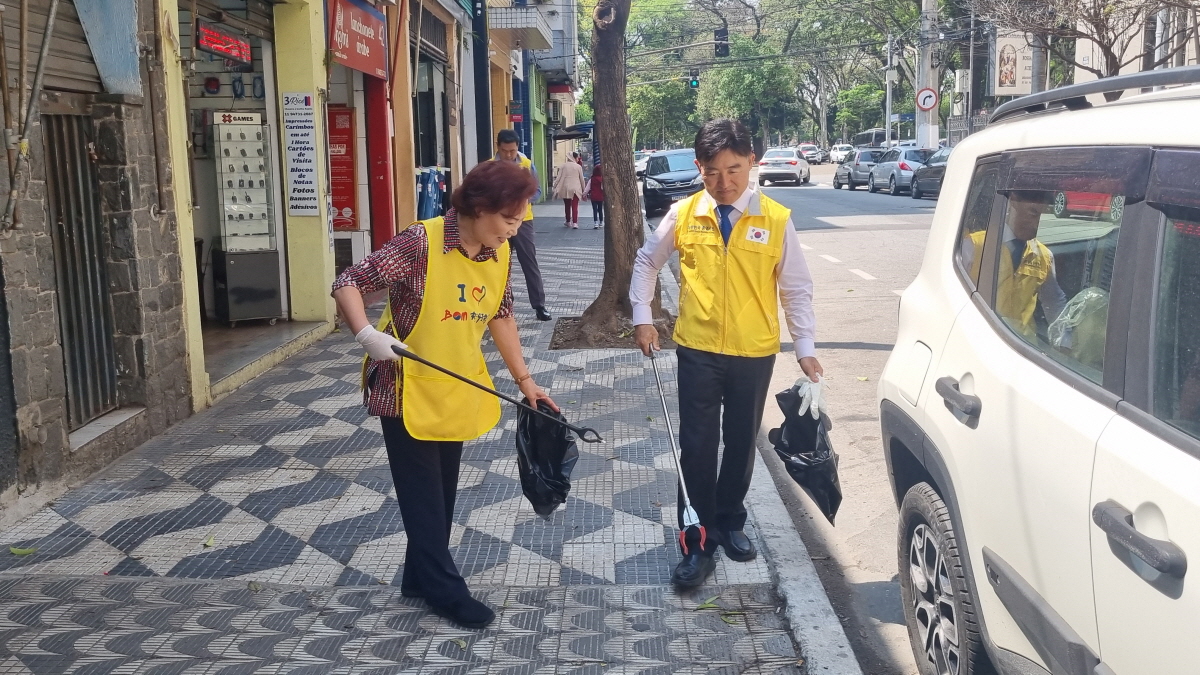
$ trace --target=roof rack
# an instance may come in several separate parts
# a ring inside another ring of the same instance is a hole
[[[1087,109],[1093,105],[1084,98],[1089,95],[1122,92],[1132,89],[1200,83],[1200,66],[1183,66],[1118,76],[1067,86],[1021,97],[1003,104],[996,109],[989,120],[990,124],[1020,113],[1035,113],[1054,107],[1060,107],[1070,110]]]

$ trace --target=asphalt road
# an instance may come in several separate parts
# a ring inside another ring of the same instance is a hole
[[[840,478],[845,500],[832,527],[784,472],[773,451],[763,453],[855,650],[864,673],[871,675],[913,675],[917,672],[904,623],[898,582],[896,506],[889,485],[881,443],[876,396],[877,381],[894,343],[899,295],[919,270],[936,201],[867,193],[864,187],[854,192],[831,189],[832,164],[812,168],[813,184],[806,186],[765,187],[764,192],[790,209],[814,278],[818,354],[826,373],[826,401],[834,426],[830,437],[840,457]],[[795,360],[779,356],[771,391],[785,390],[801,375]],[[768,404],[764,426],[776,426],[783,419],[772,399]]]

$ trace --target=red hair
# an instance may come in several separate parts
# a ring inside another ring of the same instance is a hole
[[[472,218],[484,213],[514,213],[537,192],[538,186],[530,171],[526,170],[516,163],[505,161],[486,161],[480,163],[465,175],[462,184],[452,193],[451,204],[459,214]]]

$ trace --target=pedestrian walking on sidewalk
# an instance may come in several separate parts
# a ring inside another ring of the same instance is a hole
[[[525,279],[530,303],[540,321],[549,321],[552,317],[545,308],[545,292],[536,255],[536,250],[532,203],[540,199],[541,191],[538,187],[526,209],[521,225],[516,236],[512,238],[511,245],[521,266]],[[493,160],[516,163],[531,174],[538,186],[538,175],[537,168],[529,158],[519,151],[519,137],[515,130],[502,128],[497,135],[497,153]]]
[[[713,559],[718,544],[733,561],[747,561],[756,557],[756,549],[743,532],[747,514],[744,503],[752,475],[755,445],[781,336],[776,311],[781,303],[801,369],[815,382],[823,372],[814,351],[815,316],[812,303],[813,285],[789,210],[750,187],[750,169],[756,165],[750,135],[741,122],[725,119],[707,122],[696,135],[694,147],[705,190],[675,204],[636,255],[630,293],[637,346],[647,355],[660,346],[651,311],[659,271],[674,251],[680,251],[680,307],[673,338],[677,344],[681,473],[699,519],[709,536],[703,542],[699,528],[687,528],[681,544],[685,556],[674,571],[673,582],[682,587],[700,586],[716,566]],[[724,454],[718,463],[718,446],[723,440]],[[679,518],[683,528],[682,498]]]
[[[574,153],[559,167],[554,180],[553,189],[555,197],[564,201],[565,209],[565,219],[564,226],[573,229],[578,229],[578,220],[579,202],[585,193],[585,181],[582,167],[576,160],[579,153]]]
[[[593,229],[598,229],[603,227],[604,219],[604,198],[602,170],[601,165],[595,165],[592,175],[585,187],[585,193],[588,197],[591,204],[593,216]]]
[[[340,312],[366,352],[363,371],[364,401],[370,415],[379,415],[407,540],[401,594],[425,599],[432,611],[466,628],[483,628],[495,618],[492,609],[473,598],[451,555],[449,545],[463,442],[486,434],[500,419],[499,399],[412,360],[402,365],[392,346],[400,346],[488,387],[492,385],[480,344],[486,326],[522,394],[532,402],[544,401],[557,410],[549,396],[535,383],[524,360],[513,312],[509,242],[517,233],[537,184],[531,173],[509,162],[484,162],[468,173],[452,197],[452,207],[445,216],[416,223],[336,278],[332,291]],[[388,288],[387,306],[377,328],[369,325],[362,295]]]

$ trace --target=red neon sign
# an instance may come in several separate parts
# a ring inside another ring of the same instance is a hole
[[[196,28],[196,45],[197,49],[217,55],[236,62],[247,64],[252,64],[252,54],[250,42],[223,31],[211,24],[197,21]]]

